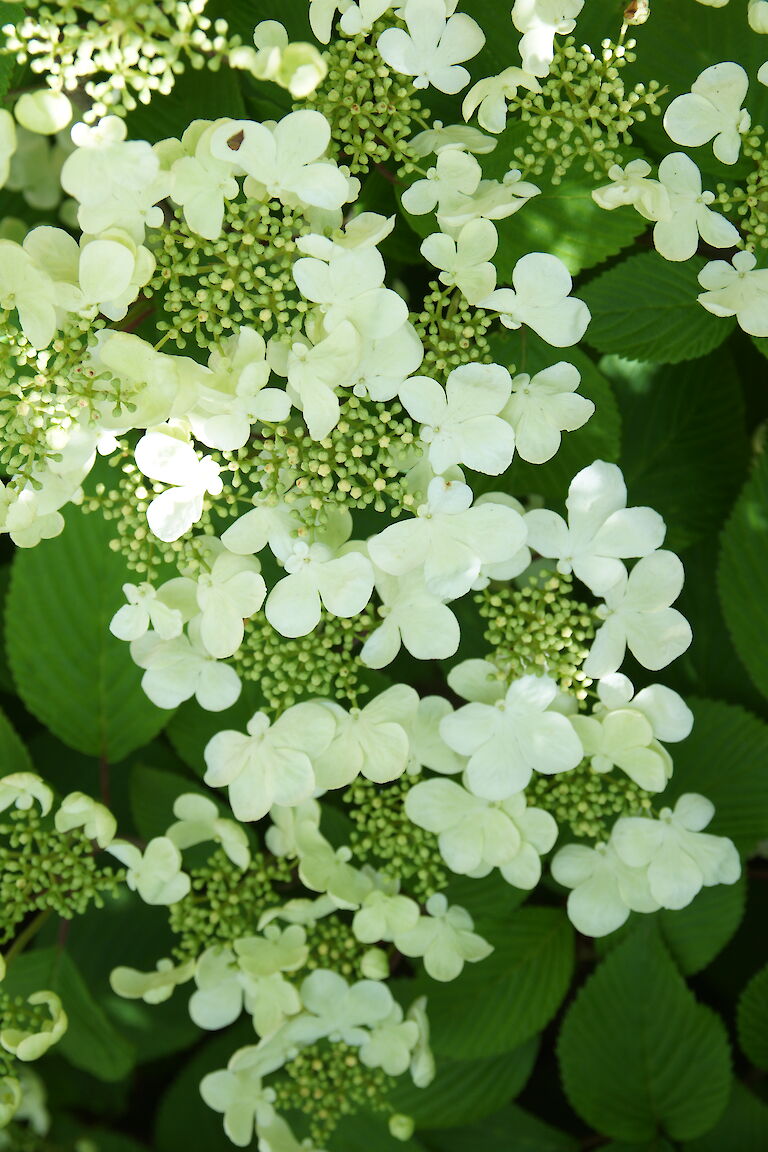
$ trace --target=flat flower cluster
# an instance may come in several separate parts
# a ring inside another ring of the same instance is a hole
[[[22,549],[62,533],[68,503],[129,526],[116,540],[136,575],[109,626],[129,647],[150,701],[171,710],[192,699],[211,713],[226,712],[265,672],[259,654],[270,645],[291,663],[293,683],[271,688],[242,728],[223,725],[205,746],[205,783],[213,792],[179,796],[167,832],[143,846],[116,837],[107,810],[83,797],[63,802],[55,825],[80,823],[125,870],[125,883],[149,904],[167,906],[180,950],[148,974],[117,967],[112,986],[121,995],[158,1003],[192,980],[191,1018],[202,1029],[219,1029],[247,1013],[256,1039],[202,1081],[201,1093],[235,1144],[276,1152],[302,1149],[284,1116],[280,1072],[300,1076],[302,1053],[310,1051],[329,1069],[346,1060],[351,1103],[405,1073],[422,1086],[434,1075],[425,998],[402,1008],[386,983],[395,954],[421,964],[434,981],[451,981],[491,952],[468,912],[445,897],[446,876],[500,876],[516,889],[535,888],[546,856],[576,929],[591,937],[611,933],[635,913],[684,908],[704,886],[735,883],[741,867],[733,844],[706,831],[715,809],[698,793],[663,801],[674,763],[668,746],[688,736],[693,718],[683,699],[661,682],[636,690],[622,670],[626,655],[655,674],[688,649],[692,630],[675,606],[684,577],[659,513],[633,504],[619,467],[598,459],[571,478],[563,516],[503,482],[514,460],[543,468],[595,411],[567,352],[583,338],[591,317],[560,258],[532,250],[503,278],[495,265],[499,222],[525,210],[540,189],[515,167],[496,180],[482,170],[522,93],[542,92],[584,0],[515,0],[510,28],[518,31],[520,62],[471,86],[467,64],[483,49],[484,31],[451,0],[310,0],[310,22],[320,45],[293,45],[275,22],[257,27],[253,47],[200,44],[289,91],[298,104],[278,120],[195,120],[177,140],[132,141],[117,114],[75,123],[60,150],[60,181],[74,228],[43,226],[0,240],[3,395],[14,403],[1,446],[9,477],[0,494],[0,527]],[[417,113],[403,144],[402,207],[421,224],[429,295],[412,304],[390,280],[384,254],[395,220],[360,206],[361,183],[319,98],[328,41],[349,42],[410,90],[464,95],[465,124],[430,124]],[[653,174],[643,159],[614,164],[593,197],[604,210],[630,204],[653,225],[653,244],[666,260],[687,261],[700,243],[730,251],[742,242],[685,152],[671,152]],[[708,69],[663,115],[667,135],[683,148],[712,141],[717,158],[732,165],[750,128],[745,70],[727,61]],[[768,335],[768,274],[748,247],[702,268],[700,304],[757,336]],[[59,82],[0,114],[0,175],[13,177],[24,136],[56,138],[74,114]],[[253,885],[253,911],[204,931],[182,912],[215,897],[226,875]],[[554,350],[545,368],[531,374],[505,362],[499,333],[524,330]],[[417,864],[364,847],[380,802],[389,827],[408,830]],[[474,597],[488,621],[484,657],[457,660],[464,600]],[[413,661],[451,664],[431,695],[399,681],[404,651]],[[0,780],[0,807],[51,803],[41,781]],[[312,959],[318,939],[349,941],[347,969]],[[332,804],[346,806],[358,831],[340,843],[323,822]],[[120,481],[88,487],[98,457],[111,458]],[[183,853],[207,843],[218,870],[189,864]],[[18,1055],[30,1035],[0,1032],[2,1048]],[[133,331],[150,311],[157,321],[157,340]],[[407,1139],[411,1124],[390,1107],[392,1132]],[[8,1120],[21,1096],[10,1086],[0,1103]],[[312,1148],[330,1135],[318,1120]]]

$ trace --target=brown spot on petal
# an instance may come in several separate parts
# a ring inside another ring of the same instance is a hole
[[[238,151],[244,139],[244,131],[241,130],[227,140],[227,144],[230,150]]]

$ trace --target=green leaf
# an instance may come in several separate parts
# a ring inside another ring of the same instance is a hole
[[[562,360],[573,363],[582,376],[578,392],[595,403],[595,412],[583,427],[571,433],[563,432],[559,453],[544,465],[533,465],[516,458],[503,477],[477,478],[473,484],[474,491],[503,489],[512,494],[537,493],[562,502],[572,477],[596,459],[618,461],[621,435],[621,420],[618,407],[609,381],[600,373],[591,359],[577,348],[553,349],[529,330],[503,331],[491,335],[492,353],[499,363],[532,375]]]
[[[500,286],[510,284],[515,263],[525,254],[535,250],[550,253],[561,259],[573,276],[602,262],[631,244],[650,225],[632,208],[627,206],[608,212],[598,206],[592,198],[592,192],[600,183],[575,169],[559,185],[543,184],[541,193],[527,202],[521,210],[507,220],[498,222],[499,246],[494,260]],[[495,166],[483,158],[483,168],[490,172]],[[507,165],[514,162],[513,157],[507,156]],[[488,160],[492,161],[497,157],[495,151]],[[498,151],[503,150],[503,140]]]
[[[513,913],[508,921],[488,922],[482,926],[495,951],[481,963],[466,966],[460,979],[446,984],[430,982],[428,994],[431,1039],[435,1052],[463,1058],[478,1058],[510,1051],[541,1030],[556,1012],[569,986],[574,960],[574,934],[568,919],[559,908],[525,907]]]
[[[691,736],[673,748],[674,772],[664,797],[671,801],[685,792],[697,792],[709,797],[715,806],[715,816],[706,831],[729,836],[743,853],[751,852],[759,840],[765,837],[768,826],[768,726],[742,708],[717,701],[688,699],[694,715],[694,724]]]
[[[581,1145],[575,1137],[554,1127],[516,1105],[512,1104],[480,1124],[439,1133],[432,1142],[429,1131],[422,1135],[428,1147],[436,1152],[477,1152],[478,1148],[485,1152],[577,1152]]]
[[[6,654],[5,631],[5,607],[11,574],[11,564],[3,564],[0,568],[0,691],[15,693],[15,687]]]
[[[741,1047],[752,1063],[764,1071],[768,1071],[768,963],[748,983],[739,1000],[737,1015],[738,1036]]]
[[[82,1069],[102,1080],[119,1080],[127,1075],[133,1066],[133,1049],[110,1022],[102,1009],[93,998],[88,986],[67,952],[57,948],[45,948],[26,952],[13,960],[9,966],[3,985],[4,992],[26,996],[39,990],[49,990],[58,994],[68,1018],[68,1029],[55,1048],[76,1067]]]
[[[705,1135],[683,1145],[683,1152],[735,1152],[760,1152],[768,1147],[768,1106],[738,1081],[734,1081],[732,1094],[727,1108],[718,1123]]]
[[[59,739],[80,752],[118,762],[134,749],[148,743],[167,722],[168,713],[153,706],[140,687],[141,672],[131,659],[128,645],[109,634],[109,620],[123,602],[122,584],[132,578],[121,557],[110,548],[111,528],[96,514],[85,516],[76,509],[70,512],[63,535],[30,549],[20,549],[15,556],[6,616],[8,657],[22,701]]]
[[[633,505],[647,505],[657,510],[669,524],[666,546],[678,551],[717,529],[730,509],[744,478],[748,451],[741,387],[732,357],[720,349],[704,360],[697,360],[674,367],[653,365],[609,356],[599,366],[612,383],[621,414],[622,426],[632,430],[622,445],[621,463]]]
[[[2,710],[0,710],[0,774],[4,775],[15,772],[32,771],[33,765],[29,752]]]
[[[367,1152],[426,1152],[425,1146],[414,1138],[403,1142],[390,1135],[386,1121],[379,1115],[367,1112],[361,1112],[343,1118],[329,1141],[333,1152],[359,1152],[363,1149]]]
[[[413,1117],[417,1128],[451,1128],[478,1120],[497,1111],[502,1105],[521,1092],[531,1072],[537,1055],[538,1045],[536,1040],[531,1040],[511,1052],[476,1060],[463,1060],[444,1055],[437,1057],[437,1075],[427,1088],[417,1088],[403,1077],[392,1092],[391,1100],[396,1110]]]
[[[584,340],[602,353],[615,353],[626,358],[664,363],[675,363],[704,356],[722,343],[734,327],[734,318],[719,318],[706,311],[698,302],[697,297],[701,290],[696,276],[706,262],[697,257],[681,264],[666,261],[655,252],[635,254],[593,279],[579,292],[593,315]]]
[[[679,911],[661,910],[657,915],[662,936],[683,975],[691,975],[707,967],[735,934],[743,917],[746,897],[746,883],[742,880],[733,885],[721,885],[702,889],[690,905]]]
[[[718,573],[718,582],[724,615],[738,653],[752,679],[764,696],[768,696],[768,454],[764,453],[757,458],[751,475],[744,488],[724,529]]]
[[[177,80],[171,94],[161,97],[155,96],[149,105],[140,105],[125,117],[129,138],[154,143],[170,137],[179,138],[194,119],[214,120],[220,117],[242,118],[246,111],[240,91],[238,73],[225,66],[214,72],[209,69],[195,70],[188,66],[186,70]]]
[[[652,928],[634,933],[607,956],[582,988],[567,1015],[559,1037],[558,1052],[565,1090],[574,1108],[588,1124],[616,1139],[637,1142],[650,1140],[661,1131],[674,1140],[691,1139],[709,1130],[725,1109],[730,1088],[730,1060],[726,1030],[716,1014],[696,1002]]]
[[[13,55],[0,55],[0,101],[4,101],[10,84],[16,62]],[[24,18],[24,9],[21,4],[0,2],[0,29],[7,24],[16,24]],[[5,43],[5,38],[0,31],[0,42]]]

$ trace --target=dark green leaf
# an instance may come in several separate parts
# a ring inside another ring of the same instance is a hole
[[[740,1081],[735,1081],[728,1107],[719,1121],[708,1133],[683,1145],[683,1152],[732,1152],[762,1152],[768,1145],[768,1105],[752,1093]]]
[[[586,342],[602,353],[615,353],[626,358],[663,363],[675,363],[704,356],[722,343],[735,325],[734,319],[714,317],[698,303],[697,297],[701,290],[696,276],[705,263],[698,256],[682,264],[665,261],[657,252],[634,255],[593,279],[580,292],[591,310],[592,318],[585,337]]]
[[[753,471],[738,500],[723,533],[718,580],[723,611],[737,651],[754,682],[764,696],[768,696],[768,454],[763,453],[756,460]]]
[[[669,525],[666,545],[676,551],[717,530],[731,506],[744,479],[748,450],[741,388],[732,358],[720,349],[704,360],[698,360],[674,367],[650,365],[611,357],[601,362],[601,369],[611,381],[619,405],[623,427],[631,431],[622,444],[621,463],[633,505],[647,505],[657,510]]]
[[[31,771],[33,767],[29,752],[4,713],[0,709],[0,773],[7,774],[16,772]]]
[[[764,1071],[768,1071],[768,964],[753,976],[739,999],[737,1020],[740,1045],[753,1064]]]
[[[483,926],[495,951],[479,964],[466,966],[460,979],[446,984],[429,984],[428,996],[432,1043],[436,1052],[464,1058],[478,1058],[512,1050],[542,1029],[555,1013],[567,991],[573,968],[573,930],[565,914],[559,908],[523,907],[512,914],[508,921],[487,921]]]
[[[731,1076],[727,1034],[721,1020],[709,1009],[698,1005],[651,927],[634,933],[606,957],[581,990],[568,1013],[559,1038],[558,1051],[565,1090],[574,1108],[592,1126],[615,1139],[638,1142],[650,1140],[660,1132],[675,1140],[691,1139],[710,1129],[726,1108]]]
[[[746,891],[746,884],[741,881],[733,885],[721,885],[702,889],[691,904],[679,911],[662,910],[657,914],[662,936],[683,975],[691,975],[705,968],[726,945],[738,929],[744,911]]]
[[[485,1152],[577,1152],[580,1146],[579,1141],[569,1134],[555,1128],[532,1114],[513,1104],[480,1124],[436,1134],[433,1142],[428,1131],[422,1135],[428,1147],[436,1152],[477,1152],[478,1148]]]
[[[16,684],[26,706],[63,742],[88,755],[101,756],[114,763],[153,738],[168,720],[168,713],[153,706],[140,687],[141,672],[131,659],[128,645],[109,634],[109,620],[124,601],[120,588],[131,576],[121,557],[110,548],[111,530],[98,514],[85,516],[76,509],[69,514],[63,535],[32,548],[19,550],[14,560],[6,617],[8,655]]]

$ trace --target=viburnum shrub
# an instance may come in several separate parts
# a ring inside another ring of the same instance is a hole
[[[768,967],[760,936],[768,836],[768,466],[765,443],[768,312],[768,1],[754,0],[550,0],[256,0],[33,0],[0,5],[0,450],[5,616],[0,686],[0,1148],[28,1152],[217,1152],[233,1145],[265,1152],[556,1152],[590,1148],[757,1152],[768,1146]]]

